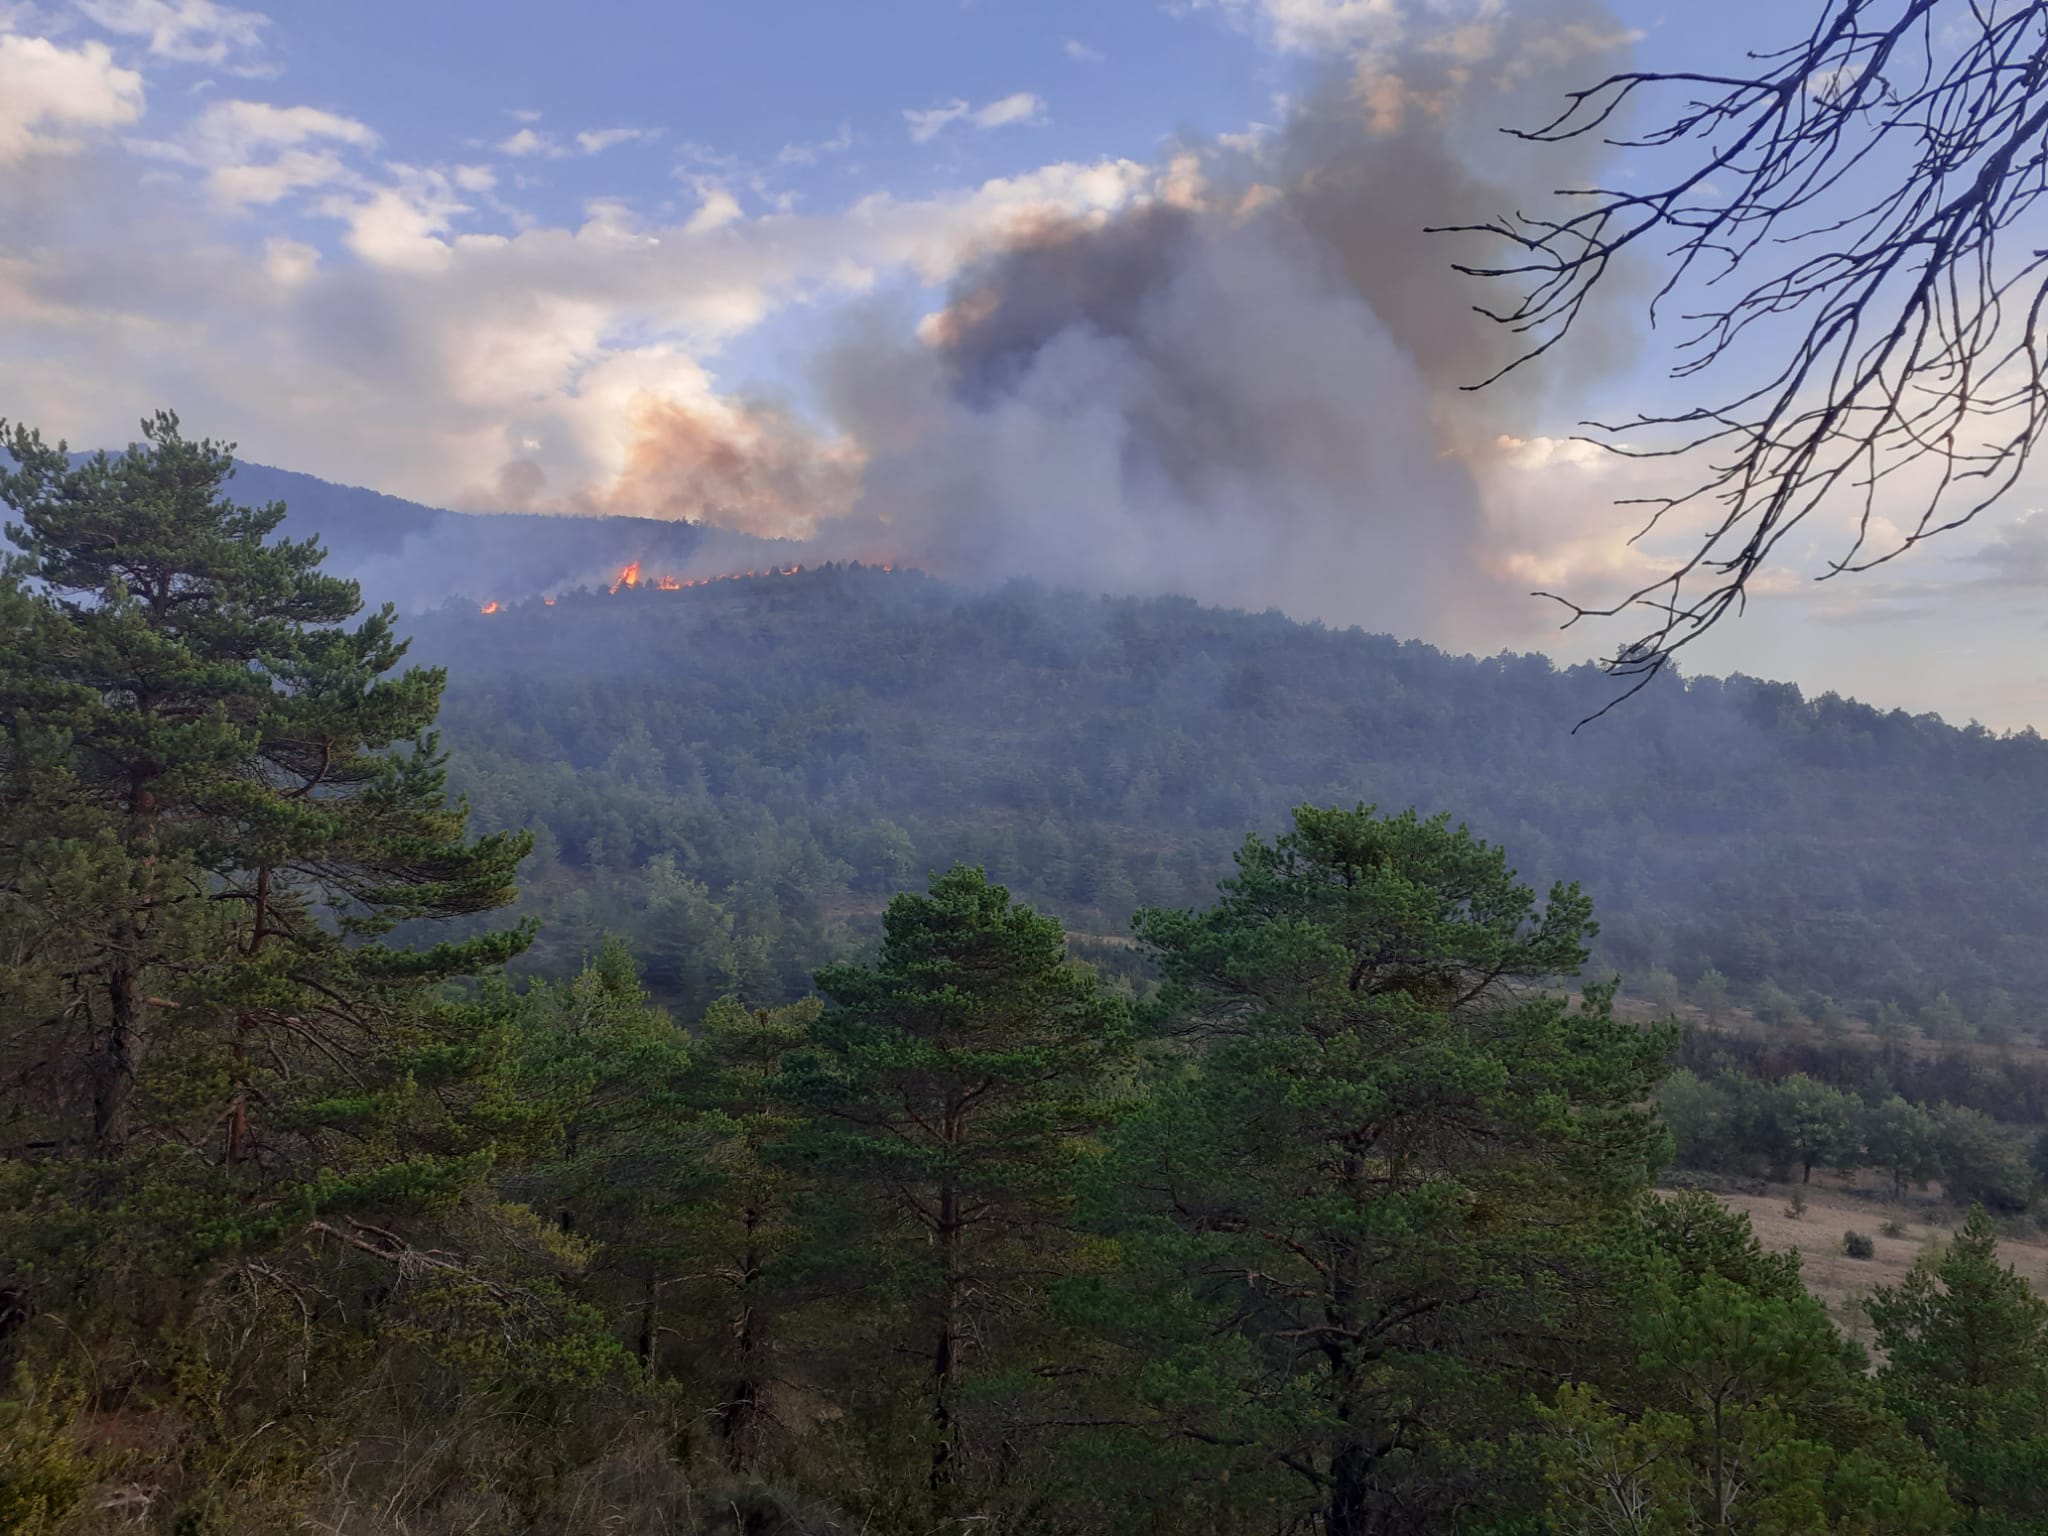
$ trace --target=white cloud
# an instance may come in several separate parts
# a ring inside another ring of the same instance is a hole
[[[1291,52],[1339,52],[1370,44],[1389,44],[1402,22],[1402,0],[1179,0],[1183,9],[1220,13],[1230,24],[1257,32],[1279,50]]]
[[[139,73],[114,66],[109,48],[95,40],[69,50],[45,38],[0,34],[0,166],[32,154],[69,152],[80,146],[68,131],[113,128],[137,121],[144,109],[144,91]]]
[[[852,148],[854,137],[850,124],[842,123],[832,138],[812,143],[792,143],[784,145],[777,156],[777,163],[784,165],[811,165],[828,156],[843,153]]]
[[[965,100],[956,98],[949,102],[925,109],[907,109],[903,112],[912,142],[921,143],[929,141],[950,124],[966,116],[971,109]]]
[[[701,234],[733,223],[742,217],[742,210],[736,198],[729,189],[715,183],[706,183],[700,188],[701,204],[683,227],[685,234]]]
[[[553,135],[526,125],[498,142],[495,147],[501,153],[516,158],[544,157],[550,159],[563,159],[578,153],[591,156],[622,144],[637,141],[651,141],[659,136],[659,130],[627,127],[581,131],[575,135],[572,148],[558,141]],[[540,114],[513,114],[528,122]]]
[[[972,115],[975,126],[986,129],[1004,126],[1042,123],[1048,119],[1046,105],[1042,98],[1031,92],[1020,92],[1000,99],[981,108]]]
[[[271,238],[264,243],[263,271],[271,282],[284,289],[296,288],[317,270],[321,256],[317,249],[305,243],[282,238]]]
[[[322,204],[320,211],[345,223],[344,243],[364,264],[397,272],[430,273],[445,271],[454,259],[457,243],[446,239],[458,217],[470,211],[452,175],[433,169],[394,164],[384,167],[392,180],[364,195],[334,194]],[[502,236],[471,236],[469,240],[479,245],[504,244]]]
[[[644,140],[651,140],[658,137],[659,130],[626,127],[578,132],[576,139],[577,146],[585,155],[594,155],[617,145]]]
[[[507,115],[514,120],[523,124],[529,124],[539,121],[544,114],[538,110],[532,109],[507,109]]]
[[[1116,160],[1055,165],[918,199],[873,195],[832,213],[749,213],[721,180],[707,176],[690,215],[655,223],[616,203],[593,203],[581,224],[492,231],[452,170],[367,166],[311,206],[339,225],[339,245],[280,229],[253,251],[222,240],[204,201],[190,198],[181,218],[136,237],[136,198],[114,177],[78,226],[93,234],[26,248],[0,238],[0,397],[36,397],[43,425],[82,441],[112,441],[150,403],[173,398],[196,426],[234,435],[252,457],[444,504],[492,504],[508,462],[534,463],[546,476],[536,506],[611,495],[624,469],[634,407],[702,401],[720,348],[787,305],[848,297],[896,274],[941,284],[1006,232],[1056,214],[1090,217],[1152,193],[1152,168]]]
[[[1106,54],[1077,39],[1069,38],[1063,42],[1063,50],[1067,57],[1076,62],[1088,64],[1099,64],[1106,61]]]
[[[146,37],[150,54],[178,62],[223,64],[239,51],[257,49],[268,18],[256,12],[239,10],[207,0],[76,0],[79,9],[97,25],[119,34]]]
[[[981,129],[1041,123],[1047,120],[1046,104],[1040,96],[1030,92],[1017,92],[975,109],[966,100],[958,98],[924,109],[908,109],[903,113],[913,143],[928,142],[953,123],[964,120]]]
[[[496,147],[502,153],[515,157],[526,157],[544,154],[556,154],[561,152],[551,137],[530,127],[524,127],[498,143]]]
[[[374,148],[379,138],[364,122],[309,106],[280,107],[273,104],[234,99],[210,105],[194,123],[189,137],[211,163],[233,163],[265,149],[296,147],[314,141],[329,140],[360,148]]]
[[[210,104],[194,121],[178,144],[149,146],[156,153],[205,168],[209,195],[224,208],[272,205],[296,191],[348,182],[356,176],[341,156],[340,149],[373,149],[379,137],[360,121],[308,106],[282,107],[243,99]]]

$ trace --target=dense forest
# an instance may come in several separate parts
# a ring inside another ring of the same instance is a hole
[[[2048,849],[2048,745],[1750,679],[1662,679],[1620,711],[1573,734],[1570,726],[1614,697],[1606,675],[1529,656],[1456,657],[1418,643],[1163,600],[1100,599],[1024,586],[973,594],[915,574],[841,566],[677,590],[601,589],[479,611],[451,605],[416,624],[416,653],[451,671],[443,723],[457,778],[485,827],[533,829],[539,846],[524,875],[532,910],[550,918],[538,953],[557,968],[613,933],[629,935],[661,1000],[693,1012],[727,989],[766,1004],[802,994],[810,969],[870,933],[886,896],[964,860],[1087,933],[1123,939],[1136,906],[1203,902],[1248,829],[1271,834],[1301,802],[1444,811],[1512,852],[1526,878],[1581,880],[1603,912],[1596,963],[1651,988],[1662,971],[1693,995],[1702,977],[1775,1019],[1895,1016],[1933,1037],[2031,1031],[2048,984],[2048,896],[2035,874]]]
[[[78,461],[15,428],[0,633],[0,1531],[46,1533],[1045,1533],[1899,1536],[2048,1530],[2048,1305],[2000,1258],[1993,1216],[2029,1206],[2033,1183],[1970,1182],[1956,1128],[1974,1109],[1955,1045],[1908,1032],[1723,1039],[1619,1012],[1604,962],[1630,956],[1773,988],[1987,1016],[2031,993],[2024,787],[2041,747],[1739,682],[1646,692],[1623,732],[1568,734],[1601,680],[1167,603],[1099,603],[1021,590],[974,598],[908,574],[844,568],[667,593],[590,594],[423,623],[421,654],[270,507],[223,499],[230,452],[157,417],[128,455]],[[1700,1157],[1833,1167],[1859,1157],[1983,1202],[1903,1277],[1867,1295],[1868,1352],[1739,1216],[1700,1191],[1656,1191],[1676,1141]]]

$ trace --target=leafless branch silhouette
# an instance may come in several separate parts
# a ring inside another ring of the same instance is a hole
[[[1602,607],[1560,597],[1571,623],[1646,609],[1649,627],[1606,662],[1635,692],[1745,600],[1751,583],[1789,533],[1824,506],[1848,502],[1856,528],[1820,578],[1869,569],[1970,520],[2013,487],[2040,438],[2048,411],[2042,356],[2048,256],[2026,224],[2048,184],[2048,0],[1828,0],[1809,35],[1730,74],[1623,72],[1570,96],[1556,119],[1515,136],[1541,144],[1598,136],[1648,169],[1655,190],[1571,189],[1554,218],[1517,213],[1459,231],[1497,236],[1513,253],[1460,272],[1519,285],[1516,303],[1481,310],[1523,339],[1518,355],[1478,389],[1558,347],[1622,257],[1647,254],[1661,233],[1676,236],[1649,313],[1652,325],[1682,290],[1708,296],[1685,320],[1672,377],[1738,376],[1719,402],[1585,426],[1590,440],[1631,459],[1683,459],[1682,490],[1623,503],[1650,508],[1638,540],[1684,511],[1703,510],[1704,530],[1662,577]],[[1878,491],[1898,486],[1878,521]]]

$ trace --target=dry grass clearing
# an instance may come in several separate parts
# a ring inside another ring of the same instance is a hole
[[[1796,1185],[1772,1185],[1765,1194],[1724,1193],[1717,1196],[1725,1204],[1748,1215],[1759,1239],[1768,1249],[1798,1251],[1808,1287],[1827,1304],[1838,1325],[1851,1336],[1869,1343],[1869,1326],[1859,1304],[1874,1286],[1897,1284],[1927,1245],[1942,1241],[1960,1219],[1951,1209],[1916,1200],[1892,1202],[1816,1184],[1805,1186],[1806,1208],[1802,1216],[1787,1214]],[[2041,1293],[2048,1296],[2048,1235],[2002,1238],[2001,1257]],[[1876,1251],[1871,1259],[1850,1259],[1843,1250],[1843,1235],[1853,1229],[1871,1238]],[[1897,1221],[1903,1235],[1889,1237],[1879,1229],[1888,1221]]]

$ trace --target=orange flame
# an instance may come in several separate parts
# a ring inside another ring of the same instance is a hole
[[[543,598],[543,602],[544,606],[549,607],[555,606],[556,602],[556,598],[549,596]]]
[[[500,612],[500,605],[495,599],[482,604],[480,612],[485,615],[492,615]]]
[[[706,586],[713,583],[801,574],[806,568],[798,562],[785,567],[771,567],[689,577],[666,574],[650,577],[643,583],[641,561],[635,560],[621,567],[609,589],[613,595],[626,588],[636,589],[645,584],[655,590],[669,592]],[[893,563],[863,566],[856,560],[851,568],[894,572],[898,567]],[[554,599],[543,599],[551,606]]]

